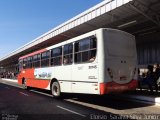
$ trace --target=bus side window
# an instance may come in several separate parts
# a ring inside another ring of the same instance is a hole
[[[95,37],[93,38],[91,38],[90,41],[90,48],[92,49],[97,48],[97,42]]]
[[[49,62],[50,58],[49,60],[50,55],[50,51],[46,51],[48,52],[43,52],[41,55],[41,67],[44,67],[49,66]]]
[[[38,54],[37,57],[37,61],[36,65],[38,66],[35,67],[40,67],[40,64],[41,54]]]
[[[33,66],[33,57],[31,55],[30,64],[30,68],[34,67]]]
[[[62,63],[62,47],[57,47],[59,48],[55,48],[51,50],[51,65],[56,66],[57,65],[61,65]]]
[[[75,52],[74,53],[74,62],[77,63],[81,62],[81,53],[79,53],[79,51],[80,47],[79,42],[75,42],[74,47]]]
[[[33,67],[35,68],[36,65],[37,55],[34,55],[33,58]]]
[[[32,68],[32,57],[28,57],[27,60],[27,66],[26,67],[28,68]]]
[[[23,59],[20,59],[19,62],[19,73],[23,68]]]
[[[96,57],[97,46],[97,42],[95,37],[93,38],[91,38],[90,43],[90,60],[88,61],[94,61]]]
[[[33,58],[33,67],[37,68],[40,67],[40,54],[36,54],[38,55],[34,55]]]
[[[27,58],[24,58],[23,61],[23,69],[26,69],[27,67]]]
[[[63,64],[66,64],[64,65],[68,64],[72,64],[73,60],[72,61],[73,57],[73,44],[72,43],[70,44],[64,45],[63,52]]]
[[[90,40],[91,39],[88,38],[84,39],[82,42],[81,40],[81,44],[82,58],[82,62],[87,62],[89,59],[89,54],[90,44]]]
[[[93,62],[95,60],[96,54],[96,50],[97,44],[95,36],[94,38],[86,38],[75,43],[75,63],[88,62]]]
[[[79,52],[79,42],[75,42],[75,46],[74,44],[75,48],[74,47],[75,51],[75,52]]]

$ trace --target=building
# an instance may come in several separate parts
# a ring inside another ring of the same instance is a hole
[[[18,62],[18,58],[23,55],[27,54],[36,50],[44,48],[51,45],[55,44],[60,41],[64,41],[71,38],[78,36],[82,34],[101,27],[113,28],[123,30],[132,34],[136,37],[137,48],[138,58],[138,63],[140,67],[144,67],[149,64],[160,63],[160,39],[159,35],[160,31],[160,0],[104,0],[104,1],[91,8],[76,16],[56,27],[21,47],[0,59],[0,67],[6,67],[14,69],[15,66]]]

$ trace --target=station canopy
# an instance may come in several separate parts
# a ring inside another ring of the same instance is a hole
[[[76,16],[56,27],[44,34],[28,43],[12,52],[6,56],[2,57],[0,60],[0,67],[18,63],[18,61],[19,57],[32,52],[52,45],[69,39],[80,35],[93,30],[100,28],[113,28],[123,30],[132,34],[136,36],[137,40],[137,42],[142,42],[144,41],[140,38],[143,37],[148,34],[153,34],[158,36],[158,34],[160,31],[160,0],[104,0],[104,1],[91,8]]]

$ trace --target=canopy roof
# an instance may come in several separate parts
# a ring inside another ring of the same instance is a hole
[[[0,66],[4,66],[10,64],[17,63],[19,57],[32,52],[52,45],[80,35],[87,32],[100,28],[114,28],[123,30],[128,32],[138,37],[151,33],[155,33],[155,34],[159,32],[160,22],[160,1],[158,0],[104,0],[104,1],[91,8],[76,16],[56,27],[28,43],[0,59]]]

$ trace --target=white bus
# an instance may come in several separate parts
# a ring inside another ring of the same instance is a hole
[[[131,90],[135,90],[137,86],[137,61],[136,48],[135,37],[130,34],[120,30],[105,28],[101,28],[68,40],[40,50],[27,55],[23,56],[19,58],[19,66],[20,72],[18,76],[18,83],[23,85],[25,88],[30,87],[34,87],[44,89],[51,90],[53,97],[59,97],[63,93],[74,93],[95,94],[102,95],[115,92],[119,92]]]

